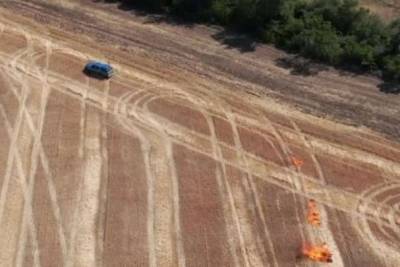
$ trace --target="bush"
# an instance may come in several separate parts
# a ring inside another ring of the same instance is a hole
[[[399,19],[395,21],[389,26],[389,31],[391,38],[390,43],[388,48],[388,52],[392,54],[399,54],[400,52],[400,19]]]
[[[172,0],[170,7],[171,12],[178,16],[180,16],[186,19],[193,20],[197,19],[204,20],[209,19],[209,14],[211,10],[212,2],[214,2],[214,0]]]
[[[215,0],[212,4],[211,8],[211,12],[212,16],[216,19],[216,21],[224,25],[228,25],[230,23],[232,15],[233,9],[233,3],[229,0]]]
[[[386,78],[393,80],[400,81],[400,56],[398,53],[398,55],[391,57],[393,56],[389,56],[384,59],[384,73]]]
[[[372,69],[376,67],[376,58],[373,47],[367,44],[358,42],[357,37],[353,36],[347,36],[344,38],[343,45],[344,50],[343,61],[344,63],[352,65],[357,65],[365,69]]]
[[[300,51],[302,55],[316,59],[325,61],[329,63],[335,64],[340,62],[344,50],[341,47],[340,39],[335,30],[329,22],[325,21],[319,16],[314,16],[312,17],[306,17],[304,21],[304,29],[296,34],[291,39],[287,39],[287,47],[291,48],[291,49]]]

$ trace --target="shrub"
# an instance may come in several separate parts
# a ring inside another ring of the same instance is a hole
[[[395,56],[389,56],[384,59],[384,73],[386,78],[398,81],[400,81],[400,54],[399,54]]]

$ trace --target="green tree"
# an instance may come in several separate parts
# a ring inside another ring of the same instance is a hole
[[[356,36],[347,36],[343,38],[344,57],[344,61],[346,64],[359,65],[365,68],[374,68],[376,65],[376,56],[374,50],[372,46],[365,43],[358,42]]]
[[[211,7],[212,16],[215,17],[218,22],[223,24],[226,25],[230,24],[233,10],[234,9],[234,5],[232,1],[230,0],[214,0]]]
[[[257,21],[256,15],[257,9],[257,0],[236,0],[235,6],[234,6],[232,14],[232,24],[235,26],[247,31],[254,31],[254,28],[258,26],[257,25],[256,21]]]
[[[175,14],[181,16],[186,19],[191,19],[189,20],[198,19],[209,19],[209,15],[211,8],[211,7],[213,0],[171,0],[171,5],[170,3],[171,11]]]
[[[325,21],[319,16],[314,16],[312,17],[308,17],[304,19],[304,29],[301,31],[290,40],[288,42],[288,46],[292,48],[299,49],[302,54],[319,60],[323,60],[333,64],[340,63],[343,52],[341,45],[341,41],[335,30],[329,22]]]
[[[400,19],[398,19],[396,20],[390,24],[389,28],[391,40],[390,39],[390,44],[388,48],[389,53],[394,54],[399,54],[400,52]]]
[[[384,59],[384,69],[385,75],[387,78],[395,80],[400,82],[400,54],[399,54],[395,56],[389,56]]]

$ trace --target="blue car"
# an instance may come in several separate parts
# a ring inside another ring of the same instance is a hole
[[[108,64],[97,61],[89,61],[86,65],[84,71],[86,74],[91,75],[97,76],[103,78],[111,78],[114,72],[112,67]]]

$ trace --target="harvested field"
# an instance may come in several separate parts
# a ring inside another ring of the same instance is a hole
[[[378,81],[368,77],[340,76],[336,71],[328,71],[312,77],[293,76],[270,61],[284,54],[265,45],[251,55],[228,49],[209,37],[206,29],[144,23],[143,18],[127,15],[113,6],[109,12],[89,1],[67,1],[64,7],[57,7],[38,1],[6,1],[0,2],[0,132],[3,142],[0,150],[0,266],[317,266],[311,260],[298,256],[304,243],[319,244],[326,243],[333,255],[331,266],[400,266],[400,153],[397,97],[384,95],[376,87]],[[90,57],[109,60],[117,69],[115,78],[101,81],[85,76],[81,70]],[[310,199],[316,200],[321,222],[317,227],[307,223],[307,204]],[[117,24],[125,18],[131,29],[98,30],[106,21]],[[93,13],[97,16],[99,25],[93,22]],[[99,33],[105,41],[98,43]],[[176,36],[181,36],[180,44],[176,43]],[[24,17],[15,15],[17,9]],[[369,114],[378,114],[372,120]]]

